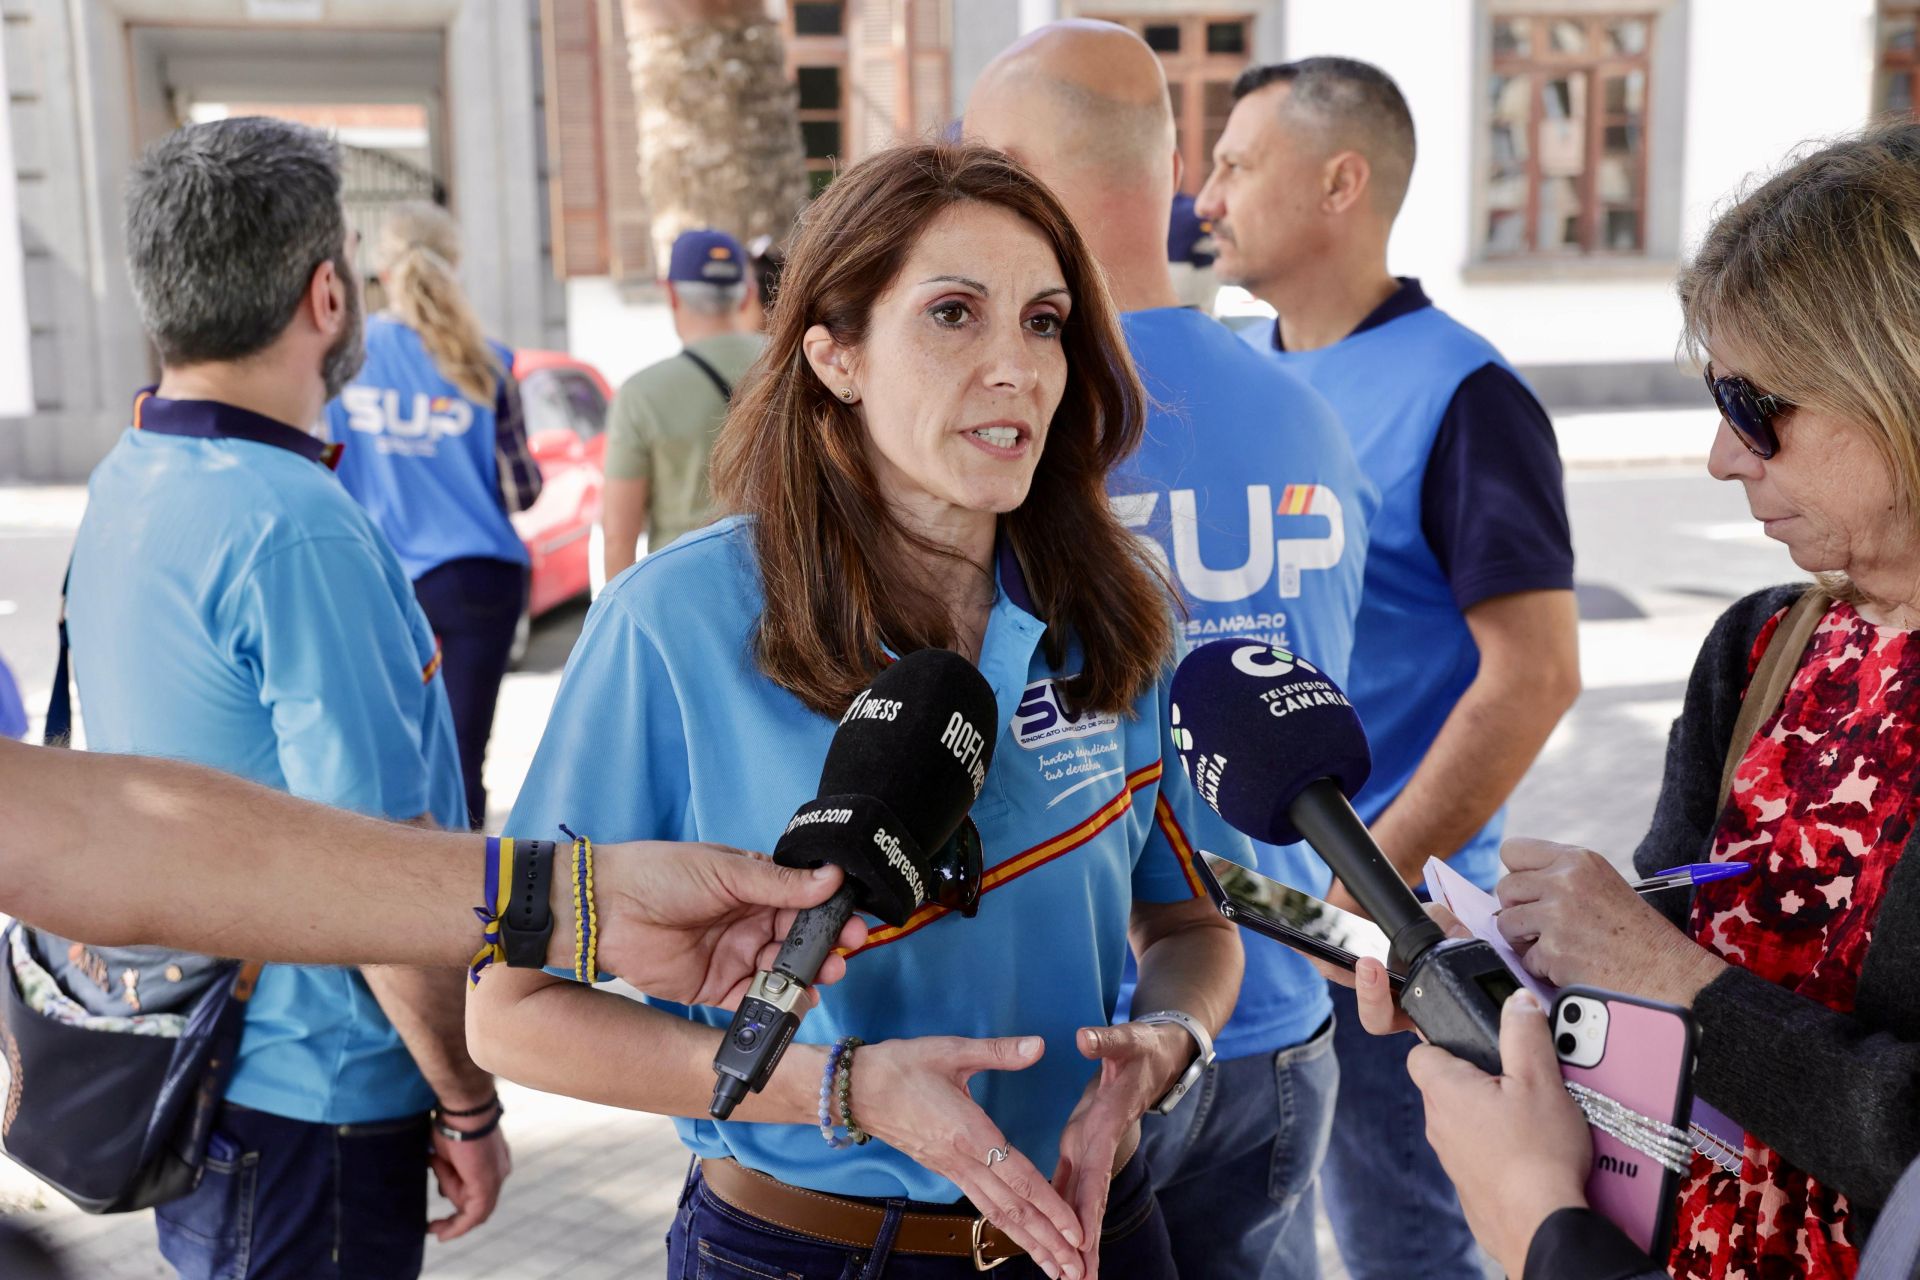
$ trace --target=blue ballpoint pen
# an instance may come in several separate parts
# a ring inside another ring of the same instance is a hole
[[[1724,863],[1694,863],[1670,868],[1633,883],[1630,887],[1637,893],[1648,893],[1668,888],[1689,885],[1696,886],[1745,875],[1754,871],[1754,865],[1746,862],[1728,862]]]

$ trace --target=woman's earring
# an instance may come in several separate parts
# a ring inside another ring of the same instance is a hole
[[[850,403],[854,400],[854,390],[849,387],[844,387],[840,389],[839,394],[843,401]]]

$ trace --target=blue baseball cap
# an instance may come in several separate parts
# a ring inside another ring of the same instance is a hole
[[[1168,258],[1170,262],[1185,262],[1201,268],[1211,265],[1215,256],[1211,221],[1197,216],[1194,198],[1178,192],[1174,198],[1169,229]]]
[[[731,235],[714,228],[687,230],[678,236],[673,244],[666,279],[675,282],[701,282],[723,285],[737,284],[745,279],[747,256],[741,244]]]

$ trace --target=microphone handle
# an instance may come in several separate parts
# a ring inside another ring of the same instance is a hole
[[[823,904],[800,911],[771,970],[761,970],[738,1007],[713,1062],[717,1082],[709,1113],[724,1121],[749,1092],[761,1091],[790,1044],[801,1020],[801,1003],[853,909],[855,886],[848,882]]]
[[[1418,899],[1386,858],[1337,784],[1328,778],[1311,782],[1289,805],[1287,816],[1355,899],[1390,938],[1392,967],[1402,973],[1410,971],[1413,960],[1444,938],[1443,930],[1427,916]]]
[[[774,962],[773,968],[811,986],[854,908],[855,885],[849,880],[825,902],[799,912]]]

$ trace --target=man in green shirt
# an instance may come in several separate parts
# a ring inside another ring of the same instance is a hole
[[[634,374],[618,390],[609,417],[603,509],[605,575],[608,582],[635,562],[641,535],[656,550],[708,521],[711,514],[707,463],[733,391],[761,351],[765,337],[749,327],[747,257],[737,239],[719,230],[684,231],[673,244],[666,283],[674,324],[685,349]]]

